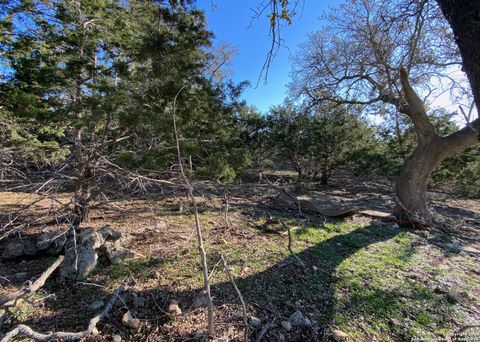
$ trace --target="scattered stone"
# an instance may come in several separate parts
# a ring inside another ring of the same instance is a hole
[[[254,316],[251,316],[249,320],[250,321],[250,325],[255,328],[257,328],[261,326],[262,324],[262,320]]]
[[[397,326],[402,326],[402,324],[399,320],[394,318],[390,318],[389,321],[392,325]]]
[[[196,297],[196,298],[194,301],[193,305],[192,305],[194,309],[202,307],[206,307],[207,305],[207,300],[205,294],[204,295],[203,293]]]
[[[466,252],[476,254],[480,254],[480,250],[470,246],[466,246],[454,244],[447,244],[446,247],[451,250],[457,252]]]
[[[400,227],[398,223],[393,222],[389,222],[387,225],[387,227],[388,227],[393,230],[397,230],[401,228]]]
[[[104,249],[105,254],[108,260],[111,264],[118,264],[125,260],[129,259],[134,258],[135,254],[130,250],[126,248],[120,246],[110,245],[106,245]]]
[[[89,308],[92,310],[96,311],[100,309],[104,306],[104,301],[100,300],[96,300],[90,304]]]
[[[346,341],[349,339],[349,335],[342,331],[337,329],[333,329],[332,331],[333,339],[336,341]]]
[[[318,271],[318,267],[316,266],[311,267],[313,268],[313,271]]]
[[[122,337],[119,335],[115,335],[112,337],[112,341],[115,342],[122,342]]]
[[[133,306],[137,309],[141,308],[145,305],[146,301],[146,299],[145,298],[141,296],[138,296],[134,298],[133,302]]]
[[[43,252],[52,255],[56,255],[60,254],[64,247],[67,239],[65,234],[61,232],[57,231],[53,231],[49,232],[45,232],[41,234],[38,238],[37,243],[37,248],[39,252]]]
[[[158,232],[163,232],[167,230],[167,226],[166,222],[162,221],[157,221],[155,225],[155,231]]]
[[[299,310],[302,306],[302,301],[300,300],[296,300],[294,306],[295,304],[295,309]]]
[[[27,238],[22,240],[23,246],[23,254],[27,256],[32,256],[38,254],[38,250],[36,244],[36,243],[33,239]]]
[[[18,272],[12,276],[12,282],[15,283],[22,283],[28,280],[29,278],[27,273],[25,272]]]
[[[284,329],[289,332],[290,331],[292,330],[292,324],[288,321],[282,321],[281,324]]]
[[[105,225],[98,230],[98,232],[102,237],[104,241],[116,241],[121,240],[125,238],[125,235],[121,232],[117,231],[113,229],[108,225]]]
[[[68,280],[83,280],[97,267],[98,257],[96,250],[102,245],[103,239],[101,235],[96,232],[94,228],[84,228],[77,236],[76,248],[73,240],[68,240],[65,246],[66,251],[64,260],[59,269],[59,281],[62,282]]]
[[[122,320],[122,324],[127,327],[135,330],[139,328],[140,326],[140,320],[136,318],[133,317],[130,311],[128,311],[123,315]]]
[[[311,326],[312,324],[312,322],[299,310],[297,310],[290,316],[289,321],[293,326]]]
[[[179,306],[179,302],[176,300],[172,299],[168,307],[168,313],[172,314],[174,316],[178,316],[182,314],[182,311]]]
[[[24,255],[23,246],[23,241],[19,238],[14,238],[16,239],[9,240],[5,243],[5,247],[1,256],[1,259],[5,260],[12,259],[19,257],[23,255]]]
[[[159,271],[155,271],[155,277],[156,279],[160,279],[161,277],[161,273]]]

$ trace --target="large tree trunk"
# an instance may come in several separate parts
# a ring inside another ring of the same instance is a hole
[[[436,133],[428,118],[423,104],[410,85],[405,71],[401,70],[400,75],[406,102],[399,110],[412,118],[419,142],[417,147],[411,156],[406,161],[396,183],[397,206],[396,213],[400,219],[422,224],[431,219],[426,194],[429,176],[438,164],[444,159],[461,152],[467,148],[479,143],[480,119],[475,119],[461,130],[446,137],[439,137]],[[474,97],[477,109],[480,109],[480,0],[437,0],[446,18],[452,27],[463,60],[463,69],[467,75]]]
[[[400,221],[417,223],[421,222],[425,224],[431,220],[431,212],[429,211],[427,197],[426,195],[429,177],[435,168],[445,157],[445,149],[443,148],[441,138],[436,136],[431,139],[419,143],[414,151],[406,160],[396,182],[395,187],[397,199],[396,214]]]
[[[475,102],[478,110],[480,110],[480,18],[480,1],[476,0],[437,0],[444,15],[452,28],[463,62],[462,69],[466,74],[468,78],[474,97]],[[480,129],[480,123],[478,118],[473,124]]]
[[[400,218],[418,222],[431,218],[426,197],[426,192],[429,176],[440,161],[480,142],[480,118],[477,118],[459,131],[443,138],[438,137],[428,119],[424,106],[409,84],[407,75],[404,70],[401,74],[401,79],[407,105],[399,110],[408,115],[412,120],[419,140],[419,144],[411,156],[407,159],[398,179],[396,186],[397,204],[396,213]],[[462,69],[467,75],[474,97],[474,101],[478,111],[480,107],[480,0],[437,0],[454,33],[457,44],[459,48],[463,63]]]
[[[427,114],[423,103],[410,85],[406,71],[402,68],[400,72],[400,78],[402,85],[405,99],[398,107],[399,111],[407,115],[412,119],[418,140],[418,144],[412,155],[407,158],[396,183],[396,194],[397,198],[396,215],[400,220],[411,222],[415,225],[424,225],[429,223],[432,217],[428,207],[426,195],[429,177],[437,165],[446,158],[461,152],[469,147],[479,143],[478,128],[478,119],[457,132],[445,137],[438,136]]]

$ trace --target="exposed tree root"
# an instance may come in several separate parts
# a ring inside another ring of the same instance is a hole
[[[108,317],[109,312],[115,304],[121,293],[126,290],[126,286],[121,286],[115,290],[102,312],[101,312],[90,320],[88,327],[86,330],[79,332],[57,332],[48,334],[44,334],[37,332],[25,325],[19,325],[4,336],[0,341],[1,342],[6,342],[19,335],[24,335],[37,341],[52,341],[56,340],[73,341],[77,341],[92,334],[98,334],[98,331],[95,326],[104,318]]]

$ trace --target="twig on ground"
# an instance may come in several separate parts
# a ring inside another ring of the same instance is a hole
[[[126,288],[125,286],[121,286],[115,290],[105,307],[101,312],[90,320],[88,327],[86,330],[79,332],[58,332],[47,334],[43,334],[35,331],[28,326],[21,324],[6,334],[0,341],[1,342],[7,342],[18,335],[24,335],[37,341],[50,341],[54,340],[77,341],[86,337],[92,334],[98,334],[96,326],[100,320],[107,317],[122,292],[124,292]]]
[[[227,275],[234,288],[237,293],[242,306],[243,315],[244,331],[244,342],[248,342],[249,338],[249,332],[248,319],[246,305],[240,290],[239,289],[234,279],[233,275],[232,275],[225,259],[223,255],[221,255],[221,259],[223,263],[224,268]]]
[[[275,326],[274,322],[270,322],[263,326],[263,327],[256,337],[255,342],[259,342],[261,341],[263,337],[269,329]]]
[[[284,220],[280,220],[280,222],[285,229],[286,227],[288,234],[288,249],[289,251],[301,267],[305,270],[306,266],[302,259],[293,251],[292,246],[292,242],[290,226],[286,225],[283,221]]]
[[[64,255],[60,255],[56,260],[47,270],[43,272],[41,276],[31,284],[27,288],[8,295],[0,300],[0,305],[13,306],[15,305],[17,300],[24,297],[30,293],[34,293],[44,285],[46,281],[53,272],[57,269],[64,259]]]

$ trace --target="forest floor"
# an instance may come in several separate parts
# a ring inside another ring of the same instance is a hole
[[[263,341],[333,341],[332,331],[336,329],[348,334],[351,341],[444,341],[449,340],[480,341],[480,201],[455,198],[450,194],[430,193],[436,211],[451,223],[450,232],[437,229],[416,230],[358,215],[340,220],[325,220],[317,215],[299,214],[296,210],[276,210],[271,200],[276,194],[274,190],[252,183],[229,186],[228,228],[224,216],[224,187],[209,182],[195,185],[211,274],[216,341],[243,341],[242,310],[239,299],[220,262],[220,255],[224,256],[246,303],[250,322],[249,337],[253,342],[264,326],[269,325]],[[183,193],[177,189],[150,194],[148,199],[124,196],[115,198],[93,210],[85,227],[101,227],[105,225],[134,236],[128,247],[139,253],[136,258],[119,264],[99,267],[87,280],[67,285],[50,282],[27,303],[20,305],[0,328],[3,334],[19,323],[27,324],[38,331],[82,331],[98,310],[91,305],[96,301],[105,301],[120,284],[127,284],[129,289],[107,319],[98,324],[100,335],[89,337],[87,341],[128,341],[189,341],[200,337],[206,326],[207,310],[201,304],[202,275],[194,232],[194,218]],[[389,182],[355,178],[338,178],[328,188],[312,185],[301,193],[328,206],[338,205],[388,211],[394,207]],[[24,271],[29,279],[35,279],[55,258],[2,262],[0,272],[0,296],[23,285],[15,281],[15,275]],[[0,192],[0,212],[5,213],[20,205],[31,195],[18,192]],[[137,331],[122,326],[121,318],[128,308],[142,323]],[[165,312],[172,298],[178,300],[183,314],[173,317]],[[290,326],[286,323],[297,310],[302,313],[304,324]],[[286,226],[290,228],[293,254],[288,249],[288,234]],[[71,194],[65,193],[61,197],[65,199]]]

